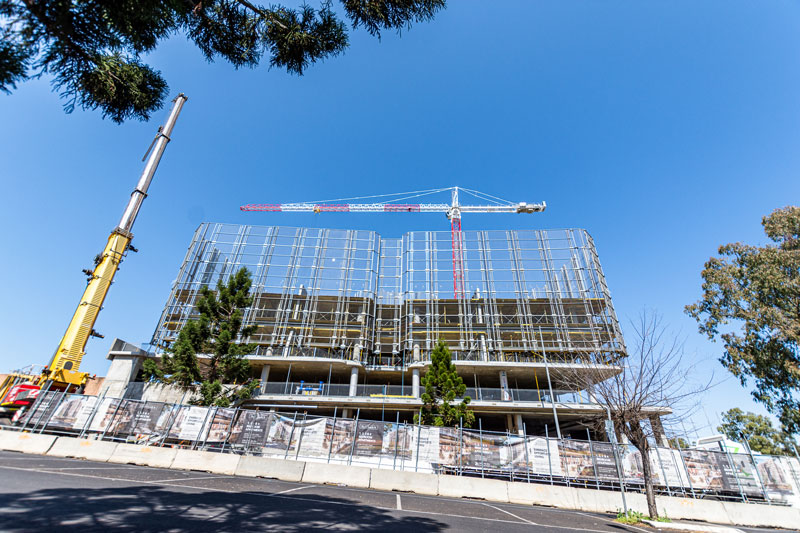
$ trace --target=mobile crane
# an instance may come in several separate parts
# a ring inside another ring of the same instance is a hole
[[[148,159],[136,186],[132,193],[118,225],[112,231],[103,252],[96,257],[94,268],[82,271],[88,276],[87,285],[79,304],[48,366],[37,374],[29,369],[10,373],[0,386],[0,416],[7,416],[20,408],[31,404],[42,390],[82,390],[90,375],[79,370],[89,337],[104,337],[93,329],[99,313],[115,275],[128,251],[137,252],[131,243],[133,237],[132,228],[172,132],[173,128],[187,98],[182,92],[175,99],[166,123],[160,127],[143,160]]]

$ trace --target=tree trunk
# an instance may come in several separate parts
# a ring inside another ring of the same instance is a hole
[[[643,431],[638,427],[634,427],[631,441],[641,454],[646,498],[648,508],[648,512],[650,519],[658,519],[658,514],[654,489],[652,470],[649,454],[649,445]]]

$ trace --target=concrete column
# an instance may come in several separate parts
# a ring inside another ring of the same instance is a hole
[[[412,370],[412,395],[416,398],[420,398],[420,369],[416,368]]]
[[[488,361],[488,352],[486,339],[485,335],[481,335],[480,338],[480,346],[481,356],[483,361]]]
[[[138,355],[118,354],[109,353],[108,358],[112,361],[99,392],[101,394],[105,392],[105,395],[112,398],[121,398],[130,382],[136,378],[144,357]]]
[[[508,380],[506,371],[500,371],[499,375],[501,392],[503,401],[512,401],[512,396],[509,389]]]
[[[660,416],[658,414],[653,416],[649,417],[655,440],[660,446],[665,447],[669,447],[669,443],[664,431]]]
[[[420,348],[419,344],[414,344],[413,347],[413,362],[420,362],[421,358],[421,355]]]
[[[524,436],[523,422],[521,414],[516,414],[514,415],[515,419],[515,423],[518,436]]]
[[[512,415],[510,413],[506,413],[506,429],[508,433],[512,433],[514,430],[514,424]]]
[[[361,357],[361,353],[362,347],[360,344],[356,344],[353,349],[353,360],[356,361],[360,361]],[[353,395],[355,394],[350,394]]]
[[[270,369],[270,365],[264,365],[261,370],[261,378],[260,376],[261,382],[260,388],[261,390],[261,394],[266,394],[266,387],[268,379]]]
[[[350,381],[349,392],[350,397],[356,396],[357,391],[358,379],[358,367],[354,366],[351,369]]]

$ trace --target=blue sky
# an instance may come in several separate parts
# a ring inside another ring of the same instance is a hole
[[[329,215],[240,213],[239,204],[300,201],[460,185],[516,201],[548,201],[548,211],[538,215],[473,215],[464,218],[464,229],[583,227],[593,234],[620,319],[626,329],[643,308],[658,310],[671,328],[686,338],[686,348],[704,372],[726,379],[703,402],[713,424],[717,413],[734,406],[764,412],[716,361],[722,346],[706,341],[682,310],[699,297],[702,263],[726,241],[764,242],[760,218],[775,208],[798,203],[800,156],[800,5],[790,1],[528,1],[483,2],[454,0],[433,22],[378,40],[355,30],[347,54],[310,68],[303,78],[264,68],[236,71],[224,63],[209,64],[180,36],[165,43],[148,60],[166,76],[173,95],[182,90],[189,98],[134,230],[138,254],[131,254],[120,269],[96,328],[107,338],[90,341],[82,369],[101,375],[108,369],[105,355],[114,336],[140,343],[150,338],[195,228],[202,221],[373,229],[387,236],[424,228],[449,228],[441,215]],[[25,83],[11,96],[0,95],[0,147],[3,202],[0,212],[0,275],[3,285],[1,370],[49,360],[85,285],[83,273],[116,224],[141,169],[141,157],[167,110],[156,113],[150,122],[118,126],[89,111],[64,114],[46,79]],[[702,413],[693,422],[707,424]]]

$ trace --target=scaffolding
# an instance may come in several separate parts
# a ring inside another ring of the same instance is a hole
[[[249,269],[253,278],[253,303],[244,315],[245,325],[257,326],[249,341],[258,345],[256,354],[354,359],[367,364],[399,367],[426,360],[438,340],[445,341],[457,361],[539,361],[544,353],[552,360],[606,364],[625,354],[625,347],[595,246],[587,231],[580,229],[544,230],[463,231],[463,279],[454,283],[450,231],[410,232],[399,238],[384,238],[372,231],[204,223],[196,230],[153,337],[154,346],[169,346],[187,320],[196,317],[195,303],[201,286],[213,287],[243,266]],[[463,283],[464,298],[458,294]]]

